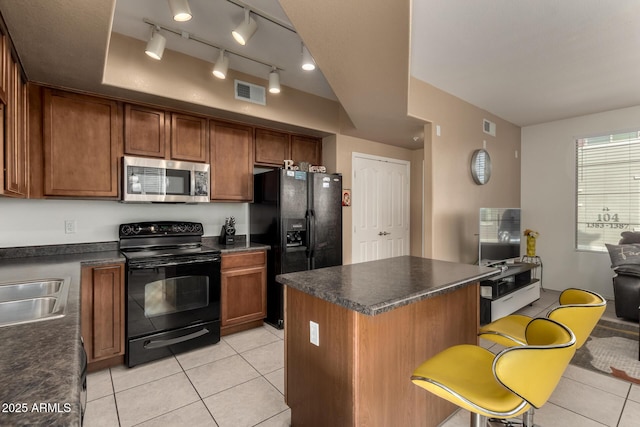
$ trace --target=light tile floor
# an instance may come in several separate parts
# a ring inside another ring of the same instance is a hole
[[[85,427],[102,426],[200,426],[241,427],[245,426],[278,427],[290,425],[290,411],[284,402],[284,360],[283,331],[266,326],[224,337],[216,345],[129,369],[121,366],[90,374],[88,378],[88,402],[85,423]],[[547,404],[535,412],[535,423],[545,427],[589,427],[594,426],[635,427],[640,425],[640,386],[570,365],[556,390]],[[543,316],[549,308],[557,304],[558,291],[543,291],[540,300],[522,309],[520,313],[535,316]],[[461,409],[443,423],[441,427],[468,427],[469,413]],[[616,319],[612,302],[604,316]],[[481,344],[493,350],[492,343],[482,340]]]

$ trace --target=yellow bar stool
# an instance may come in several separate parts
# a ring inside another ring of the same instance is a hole
[[[559,305],[548,312],[546,317],[564,324],[573,332],[576,338],[576,349],[581,348],[590,335],[606,308],[606,300],[595,292],[573,288],[568,288],[559,295]],[[526,345],[525,328],[532,318],[527,316],[514,314],[503,317],[480,328],[479,336],[507,347]],[[534,425],[534,411],[532,407],[523,417],[523,423],[525,427]]]
[[[559,305],[548,312],[546,317],[557,321],[570,328],[576,337],[576,347],[580,348],[586,341],[604,312],[606,308],[606,300],[596,292],[572,288],[568,288],[561,293],[559,299]],[[496,320],[480,328],[479,333],[480,337],[508,347],[526,344],[525,331],[526,326],[532,318],[527,316],[514,314]]]
[[[488,418],[496,418],[505,419],[519,416],[532,407],[539,408],[546,403],[560,380],[576,349],[576,337],[566,326],[546,318],[531,319],[525,329],[526,345],[509,347],[496,354],[479,346],[466,344],[450,347],[430,358],[415,369],[411,378],[413,383],[442,398],[471,412],[470,426],[475,427],[486,427]]]

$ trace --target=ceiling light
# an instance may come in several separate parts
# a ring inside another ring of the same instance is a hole
[[[250,39],[257,29],[257,24],[255,20],[251,17],[249,9],[244,8],[245,18],[244,20],[236,29],[231,32],[234,38],[239,44],[244,45]]]
[[[280,87],[280,83],[279,74],[276,68],[274,67],[270,73],[269,76],[269,92],[275,94],[280,93],[281,89]]]
[[[192,20],[192,16],[188,1],[189,0],[168,0],[172,15],[174,20],[181,22]]]
[[[214,68],[212,72],[214,76],[220,79],[225,79],[228,70],[229,58],[225,55],[225,51],[223,48],[220,52],[218,59],[215,64]]]
[[[315,70],[316,66],[315,62],[313,58],[308,50],[304,44],[302,46],[302,69],[306,71],[311,71]]]
[[[152,58],[157,60],[161,60],[166,43],[166,38],[159,33],[159,28],[152,29],[152,33],[145,50],[145,53]]]

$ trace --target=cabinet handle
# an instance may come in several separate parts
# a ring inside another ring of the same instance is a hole
[[[503,299],[502,301],[505,302],[513,298],[513,296],[509,296],[509,297]]]
[[[385,231],[383,232],[379,232],[378,235],[381,236],[385,236],[390,234],[392,234]]]

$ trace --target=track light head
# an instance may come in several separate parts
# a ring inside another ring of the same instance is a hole
[[[169,6],[174,20],[179,22],[183,22],[188,21],[192,19],[192,14],[189,5],[188,0],[168,0]]]
[[[251,17],[249,9],[245,9],[244,11],[245,15],[245,19],[236,29],[232,31],[232,35],[239,44],[244,46],[257,30],[257,24],[255,20]]]
[[[221,50],[212,72],[214,76],[220,79],[225,79],[228,71],[229,58],[225,54],[225,49]]]
[[[166,43],[166,38],[159,33],[159,28],[155,29],[155,27],[152,31],[151,35],[146,47],[145,52],[148,56],[152,58],[157,60],[161,60],[162,58]]]
[[[302,46],[302,63],[301,68],[306,71],[311,71],[315,70],[316,66],[315,62],[313,58],[308,50],[304,44]]]
[[[269,76],[269,92],[275,94],[280,93],[281,90],[280,85],[279,73],[277,69],[274,67],[270,73]]]

